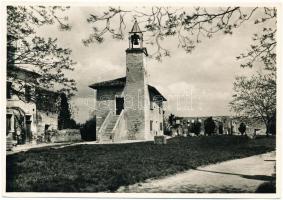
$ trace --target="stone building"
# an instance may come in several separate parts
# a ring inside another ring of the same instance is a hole
[[[163,135],[163,102],[167,100],[162,95],[154,86],[148,84],[148,81],[146,67],[147,49],[143,47],[143,34],[139,27],[136,21],[129,35],[129,47],[126,51],[126,76],[116,79],[92,84],[89,87],[96,90],[96,105],[97,141],[104,141],[135,140],[153,140],[155,135]]]
[[[47,129],[57,129],[58,124],[57,103],[59,97],[57,93],[48,90],[43,88],[38,87],[38,79],[41,75],[25,68],[19,67],[13,66],[15,67],[9,67],[7,77],[7,90],[6,119],[7,122],[6,127],[6,134],[7,138],[11,139],[18,142],[19,144],[28,143],[34,141],[39,137],[43,137]]]

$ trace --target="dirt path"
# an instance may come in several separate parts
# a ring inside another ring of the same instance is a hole
[[[249,193],[254,192],[261,183],[273,179],[272,174],[274,171],[274,162],[270,160],[275,160],[275,152],[271,152],[269,153],[263,154],[246,158],[222,162],[221,163],[198,168],[195,170],[190,170],[185,172],[155,180],[148,180],[144,183],[139,183],[125,187],[120,187],[117,192],[123,192],[166,193],[217,193]]]

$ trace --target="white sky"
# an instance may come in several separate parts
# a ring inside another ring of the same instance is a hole
[[[228,104],[231,101],[233,82],[237,75],[247,74],[256,69],[244,69],[240,68],[240,61],[236,61],[236,56],[246,51],[251,43],[251,34],[261,31],[261,28],[251,22],[243,24],[240,28],[234,30],[232,35],[217,34],[211,39],[203,40],[191,54],[186,54],[183,50],[176,47],[176,40],[171,40],[165,41],[166,45],[171,47],[172,56],[163,59],[161,63],[153,59],[149,60],[147,70],[150,75],[149,80],[168,100],[168,106],[167,113],[173,112],[175,114],[181,116],[201,116],[230,115]],[[125,51],[128,46],[128,40],[118,41],[110,39],[101,44],[93,44],[86,48],[81,41],[86,38],[91,31],[91,27],[86,21],[89,14],[97,11],[96,7],[72,7],[69,13],[69,21],[72,26],[72,30],[67,32],[60,31],[55,27],[45,27],[40,30],[40,34],[47,36],[58,38],[58,43],[73,50],[72,58],[77,62],[74,72],[70,74],[77,82],[78,91],[77,96],[73,98],[72,102],[74,107],[76,107],[75,118],[78,122],[83,122],[89,118],[89,113],[93,111],[95,102],[94,91],[87,86],[93,83],[125,76]],[[128,30],[132,27],[132,20],[126,21]],[[149,54],[152,51],[151,47],[147,46]],[[184,95],[178,98],[178,106],[176,96]]]

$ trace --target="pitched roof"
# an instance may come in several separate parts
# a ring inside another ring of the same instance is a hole
[[[28,75],[35,77],[40,77],[41,75],[35,71],[24,67],[16,66],[9,66],[7,69],[8,74],[10,71],[11,73],[16,72],[16,73],[18,72],[22,72],[26,74],[30,74]]]
[[[123,78],[119,78],[111,80],[95,83],[89,86],[91,88],[95,89],[109,87],[124,87],[126,82],[126,77],[121,77]]]
[[[121,77],[116,79],[105,81],[97,83],[91,84],[89,87],[93,89],[111,88],[115,87],[113,88],[125,87],[126,81],[126,77]],[[149,94],[151,99],[152,99],[157,96],[162,98],[163,101],[167,101],[167,100],[154,86],[148,85]]]
[[[135,20],[134,24],[130,33],[138,33],[142,32],[140,29],[140,28],[137,21]]]

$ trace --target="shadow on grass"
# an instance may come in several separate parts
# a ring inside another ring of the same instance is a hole
[[[276,182],[274,181],[271,181],[263,183],[257,188],[258,189],[254,192],[259,193],[276,193]]]
[[[193,170],[206,172],[213,173],[221,174],[230,175],[239,176],[243,178],[256,180],[267,181],[274,181],[275,179],[276,178],[272,176],[262,175],[248,175],[235,173],[223,172],[208,170],[199,169],[195,169]]]

